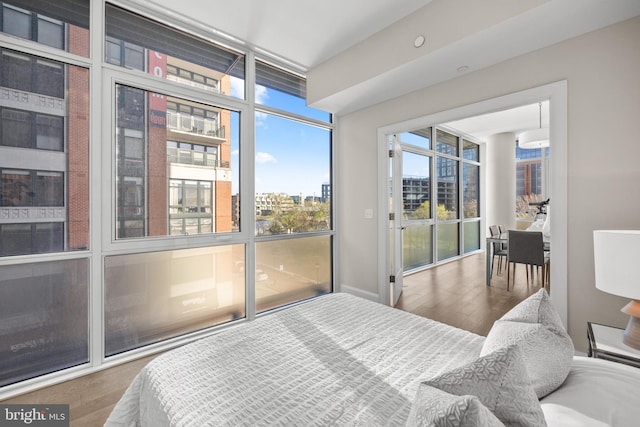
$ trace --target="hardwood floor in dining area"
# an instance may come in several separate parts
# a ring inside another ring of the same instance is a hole
[[[485,336],[487,335],[494,322],[518,303],[539,290],[542,286],[541,275],[535,271],[532,278],[528,284],[524,265],[517,265],[515,279],[511,278],[511,284],[507,292],[507,275],[505,267],[499,274],[497,263],[494,268],[494,274],[490,286],[486,286],[485,272],[486,264],[485,253],[478,253],[407,276],[403,277],[403,291],[396,307],[403,310]]]
[[[485,256],[482,252],[405,277],[403,293],[398,303],[397,308],[423,316],[485,336],[492,326],[493,322],[526,297],[540,289],[540,278],[536,274],[534,283],[527,286],[524,266],[519,266],[514,285],[510,291],[506,291],[506,269],[500,274],[495,274],[490,288],[485,285]],[[127,363],[76,379],[28,393],[0,402],[4,404],[50,404],[61,403],[70,405],[70,427],[91,427],[102,426],[111,411],[137,373],[155,356],[150,356],[143,359]]]

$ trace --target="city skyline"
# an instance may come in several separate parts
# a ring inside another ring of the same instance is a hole
[[[297,122],[262,112],[256,112],[255,127],[256,138],[255,155],[255,194],[280,193],[305,197],[312,196],[321,197],[323,184],[330,184],[330,132],[325,129]],[[258,85],[256,89],[256,103],[281,109],[327,121],[327,113],[307,107],[300,98]],[[239,143],[237,134],[232,134],[231,139],[231,147],[232,165],[239,165]],[[242,97],[244,92],[244,81],[232,78],[231,86],[232,96]],[[235,166],[232,177],[232,193],[237,195],[239,188],[239,169]],[[235,113],[232,117],[232,129],[239,129],[239,115]]]

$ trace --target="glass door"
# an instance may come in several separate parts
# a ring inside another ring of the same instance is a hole
[[[402,150],[402,171],[401,175],[402,181],[402,213],[401,217],[402,227],[402,251],[403,257],[402,262],[404,272],[422,268],[433,263],[433,218],[431,198],[431,169],[432,157],[419,152],[409,151],[405,146]]]
[[[390,168],[390,213],[389,224],[390,238],[392,301],[394,305],[402,292],[402,275],[406,272],[423,268],[434,263],[434,242],[433,238],[434,214],[431,201],[433,192],[432,185],[433,156],[430,152],[431,128],[389,136]]]

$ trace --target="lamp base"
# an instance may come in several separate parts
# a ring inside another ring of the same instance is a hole
[[[640,350],[640,301],[636,300],[633,300],[620,310],[629,315],[629,320],[626,328],[623,334],[623,343],[628,346],[638,350]]]

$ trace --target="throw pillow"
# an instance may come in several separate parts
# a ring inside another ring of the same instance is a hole
[[[504,427],[503,423],[480,402],[477,397],[469,395],[460,396],[451,394],[428,385],[421,383],[416,394],[406,425],[408,427]]]
[[[480,357],[466,365],[444,373],[422,383],[456,395],[475,395],[505,426],[532,427],[546,426],[545,419],[538,400],[532,387],[522,360],[521,350],[516,346],[509,346]]]
[[[482,347],[481,355],[490,353],[500,348],[516,344],[522,351],[525,366],[533,387],[538,398],[542,398],[556,389],[564,382],[571,368],[574,354],[574,346],[548,296],[546,290],[542,289],[519,304],[494,323]]]

